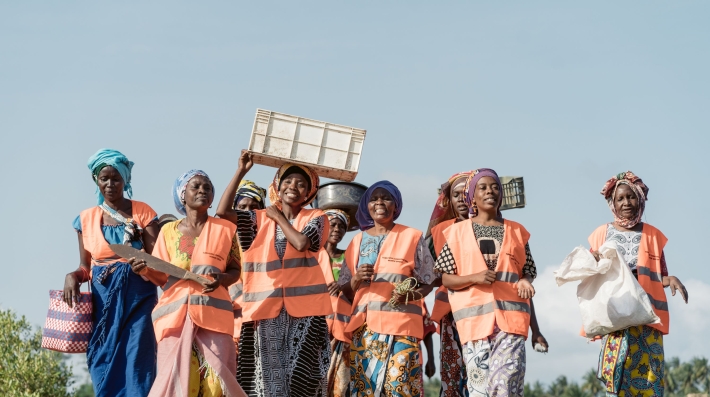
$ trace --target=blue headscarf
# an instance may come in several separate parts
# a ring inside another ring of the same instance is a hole
[[[133,162],[128,160],[121,152],[111,149],[101,149],[89,158],[87,165],[91,172],[94,180],[97,184],[96,192],[98,204],[100,205],[104,202],[104,198],[99,189],[97,179],[100,172],[105,166],[110,166],[117,170],[123,179],[124,184],[123,189],[126,193],[129,199],[132,197],[131,176],[131,171],[134,164]]]
[[[189,181],[196,176],[202,176],[210,180],[209,176],[203,171],[194,169],[183,174],[175,180],[173,187],[173,194],[174,204],[178,212],[183,215],[186,215],[186,211],[184,203],[183,204],[186,187]]]
[[[394,199],[395,203],[395,210],[393,220],[397,219],[401,213],[403,206],[402,196],[398,188],[393,184],[387,180],[383,180],[375,183],[368,188],[361,198],[356,214],[356,218],[359,224],[360,230],[364,231],[374,226],[374,221],[369,212],[368,206],[372,193],[378,188],[382,188],[388,191]]]

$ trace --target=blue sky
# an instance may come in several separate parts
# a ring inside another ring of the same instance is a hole
[[[531,249],[539,269],[536,304],[542,330],[552,345],[548,356],[529,351],[527,380],[548,382],[560,374],[575,378],[596,364],[598,347],[576,336],[580,320],[573,286],[555,287],[551,271],[599,225],[612,219],[599,191],[608,177],[630,168],[651,187],[645,220],[660,228],[670,239],[666,252],[670,271],[687,284],[692,302],[684,306],[678,297],[671,299],[671,334],[665,341],[667,356],[710,355],[704,334],[710,325],[710,278],[702,248],[706,243],[708,184],[702,179],[708,171],[710,71],[710,4],[703,2],[449,2],[433,5],[422,2],[211,2],[198,5],[185,2],[73,2],[34,3],[2,1],[0,7],[0,161],[7,183],[0,204],[5,226],[0,230],[6,264],[0,290],[0,306],[13,308],[39,326],[46,315],[48,289],[62,288],[64,275],[78,264],[77,241],[70,222],[81,210],[95,204],[94,189],[85,162],[101,146],[119,149],[135,162],[133,184],[136,199],[147,202],[160,213],[175,212],[169,190],[175,177],[191,168],[205,169],[221,192],[236,168],[238,151],[247,146],[256,107],[367,129],[367,136],[357,181],[366,184],[386,178],[401,187],[406,205],[400,223],[425,229],[436,198],[436,189],[451,173],[481,167],[495,168],[501,175],[523,175],[526,183],[528,208],[506,212],[506,217],[523,223],[532,234]],[[256,166],[248,177],[265,186],[275,170]]]

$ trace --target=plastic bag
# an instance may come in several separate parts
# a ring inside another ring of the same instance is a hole
[[[558,270],[554,272],[556,283],[560,286],[568,282],[582,280],[577,289],[577,295],[582,316],[584,331],[587,337],[591,338],[608,334],[612,332],[634,326],[660,323],[660,318],[655,314],[647,294],[637,281],[623,258],[618,254],[616,242],[607,240],[599,249],[600,259],[598,263],[594,257],[588,250],[580,246],[576,248],[567,256]]]

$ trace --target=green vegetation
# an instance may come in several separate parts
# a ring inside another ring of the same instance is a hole
[[[710,392],[710,366],[706,358],[694,358],[688,362],[682,362],[677,358],[666,359],[665,376],[665,396],[670,397],[683,397],[689,394],[701,393],[706,394]],[[564,376],[560,376],[548,385],[538,382],[525,384],[524,396],[529,397],[602,397],[606,394],[604,386],[596,377],[596,369],[590,369],[583,377],[581,384],[569,380]],[[438,397],[440,383],[439,379],[430,379],[425,384],[425,397]]]
[[[72,383],[72,368],[66,364],[64,355],[41,348],[41,329],[33,330],[30,324],[24,316],[18,319],[17,315],[11,310],[0,310],[0,396],[35,397],[62,397],[71,395],[68,390]]]

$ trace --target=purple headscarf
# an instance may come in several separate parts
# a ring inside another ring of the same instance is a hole
[[[497,205],[498,211],[498,215],[501,216],[500,208],[503,197],[503,192],[502,185],[498,176],[494,170],[486,168],[480,168],[473,172],[466,182],[464,193],[465,195],[465,202],[469,209],[471,216],[473,217],[477,215],[478,211],[477,207],[475,206],[474,197],[475,189],[479,180],[484,177],[492,177],[500,187],[500,193]]]
[[[388,191],[394,199],[395,203],[395,208],[393,220],[397,219],[401,213],[403,207],[403,203],[400,191],[396,186],[387,180],[383,180],[375,183],[368,188],[361,198],[356,214],[356,218],[359,224],[360,230],[364,231],[374,226],[374,221],[369,212],[368,206],[372,193],[378,188],[382,188]]]

